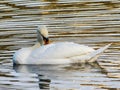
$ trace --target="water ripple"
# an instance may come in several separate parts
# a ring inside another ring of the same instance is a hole
[[[77,90],[87,90],[88,88],[91,90],[105,90],[112,89],[116,90],[120,89],[120,60],[119,62],[120,54],[120,14],[120,1],[118,0],[60,0],[5,0],[1,0],[0,3],[0,61],[0,90],[14,90],[18,89],[25,90],[39,90],[39,89],[43,90],[47,89],[56,90],[68,90],[72,89]],[[15,51],[23,47],[27,47],[33,45],[36,41],[36,29],[38,25],[46,25],[50,34],[50,39],[53,41],[70,41],[82,44],[85,44],[92,47],[97,48],[104,46],[104,45],[113,42],[112,46],[103,54],[98,59],[98,63],[83,65],[79,64],[67,65],[51,65],[29,66],[12,66],[12,56]]]

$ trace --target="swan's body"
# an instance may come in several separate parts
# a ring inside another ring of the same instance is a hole
[[[53,43],[41,46],[40,45],[39,43],[38,43],[32,47],[27,48],[23,48],[19,50],[14,54],[13,58],[13,62],[16,64],[64,64],[69,63],[86,62],[94,62],[99,55],[110,46],[110,44],[97,50],[94,50],[93,48],[83,45],[78,44],[71,42],[56,42],[58,43]]]

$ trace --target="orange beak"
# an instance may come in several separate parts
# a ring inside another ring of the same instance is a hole
[[[47,44],[49,44],[49,38],[43,38],[45,46]]]

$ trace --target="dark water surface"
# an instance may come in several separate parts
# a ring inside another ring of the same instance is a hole
[[[118,0],[0,0],[0,90],[89,90],[120,90],[120,1]],[[29,65],[13,66],[12,61],[12,56],[15,51],[23,47],[27,47],[33,45],[36,41],[36,30],[38,25],[46,25],[50,33],[50,39],[54,41],[70,41],[75,42],[80,44],[84,44],[92,47],[97,48],[101,47],[109,43],[113,43],[111,47],[103,54],[97,59],[98,63],[86,64],[82,64],[60,65]]]

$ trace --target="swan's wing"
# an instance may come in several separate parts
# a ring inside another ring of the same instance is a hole
[[[59,42],[61,43],[56,43],[43,46],[43,47],[38,49],[32,53],[33,55],[31,56],[37,56],[34,58],[45,59],[53,59],[68,58],[74,56],[86,54],[86,53],[94,51],[94,49],[90,48],[90,47],[74,43],[70,42]]]
[[[113,43],[111,43],[107,45],[98,49],[99,50],[95,50],[94,52],[89,53],[88,57],[89,56],[88,62],[94,62],[106,49]]]
[[[109,44],[96,50],[85,55],[77,56],[71,58],[72,62],[94,62],[101,54],[102,53],[112,44]]]

